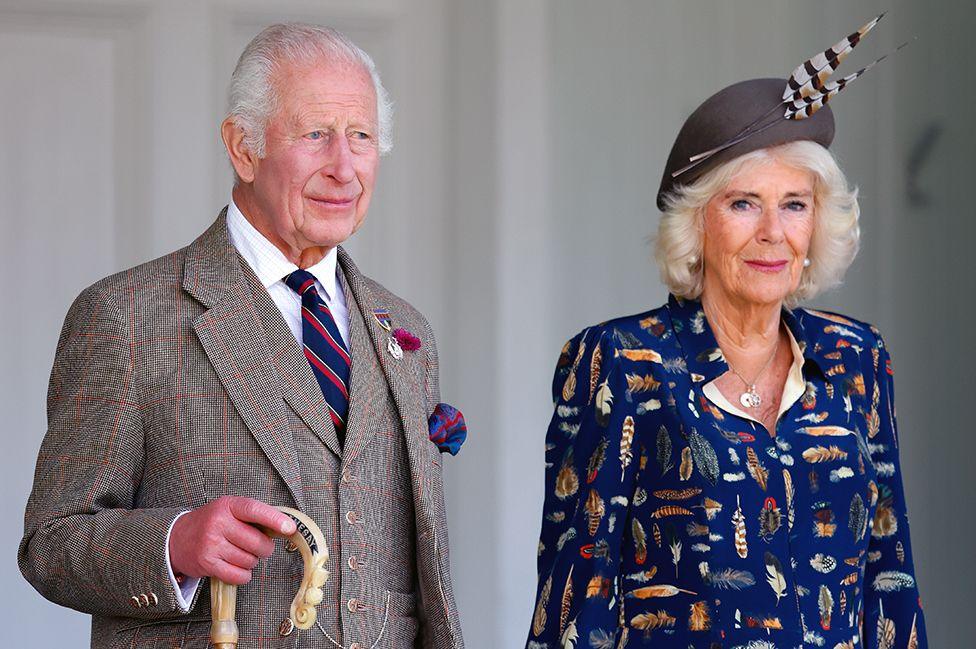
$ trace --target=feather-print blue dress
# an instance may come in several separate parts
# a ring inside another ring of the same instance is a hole
[[[566,344],[554,377],[555,412],[546,438],[546,494],[539,551],[539,583],[528,649],[641,647],[783,649],[803,647],[890,649],[928,646],[915,576],[900,472],[890,363],[882,338],[874,327],[842,316],[804,309],[782,312],[802,368],[801,389],[792,403],[785,402],[775,432],[708,399],[706,385],[729,370],[698,302],[672,299],[663,308],[589,327]]]

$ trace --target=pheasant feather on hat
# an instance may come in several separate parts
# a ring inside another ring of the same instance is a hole
[[[882,56],[859,70],[835,81],[828,80],[848,55],[883,18],[885,14],[881,14],[831,47],[818,53],[795,68],[785,83],[782,79],[754,79],[729,86],[706,100],[685,122],[671,151],[658,194],[658,205],[663,210],[666,206],[666,197],[679,184],[689,184],[720,164],[752,151],[798,140],[811,140],[827,147],[834,137],[833,114],[825,104],[887,56]]]

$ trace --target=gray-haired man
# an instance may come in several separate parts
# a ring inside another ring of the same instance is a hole
[[[361,274],[339,245],[361,226],[370,202],[380,154],[390,148],[390,107],[371,58],[336,31],[309,25],[275,25],[260,33],[243,52],[231,82],[230,111],[220,130],[237,178],[231,202],[209,229],[186,249],[102,280],[83,292],[70,309],[58,347],[49,395],[49,428],[40,452],[19,558],[24,575],[48,599],[93,615],[92,647],[206,647],[209,629],[207,576],[240,585],[237,616],[241,647],[462,647],[463,642],[450,579],[439,448],[428,439],[428,419],[438,402],[438,363],[433,335],[425,319],[408,304]],[[317,626],[300,633],[286,617],[302,573],[301,556],[272,541],[254,525],[290,532],[294,523],[270,505],[287,505],[304,511],[323,528],[332,557]]]

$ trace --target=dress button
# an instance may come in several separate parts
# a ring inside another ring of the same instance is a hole
[[[359,564],[358,560],[354,555],[348,558],[347,564],[350,569],[355,571],[359,568]]]
[[[286,541],[284,548],[285,547],[286,552],[293,553],[299,549],[296,543],[290,539]]]
[[[347,607],[350,612],[357,612],[359,608],[359,602],[355,597],[347,601]]]
[[[281,623],[279,627],[279,635],[284,637],[289,635],[293,632],[294,628],[294,624],[290,618],[285,618]]]
[[[137,609],[142,607],[142,605],[138,596],[132,596],[129,601],[132,607]]]
[[[345,518],[350,525],[356,525],[358,520],[356,512],[352,511],[348,511]]]

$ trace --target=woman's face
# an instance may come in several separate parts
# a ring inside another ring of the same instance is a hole
[[[732,178],[727,187],[708,202],[704,219],[704,275],[703,292],[711,299],[743,306],[778,305],[798,286],[814,228],[814,173],[789,166],[775,159],[746,167]]]

